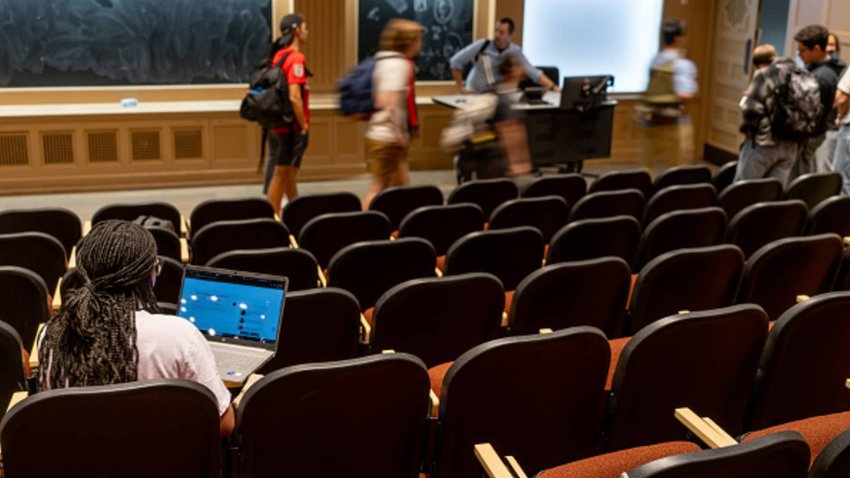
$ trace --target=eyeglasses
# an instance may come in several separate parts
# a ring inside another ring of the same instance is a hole
[[[155,261],[155,273],[157,277],[161,274],[163,266],[162,262],[158,256]]]

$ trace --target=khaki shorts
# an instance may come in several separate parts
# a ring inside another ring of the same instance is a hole
[[[406,163],[407,159],[408,148],[401,146],[396,143],[383,141],[372,140],[367,138],[367,157],[370,171],[373,175],[384,178],[391,179],[396,176],[401,164]]]

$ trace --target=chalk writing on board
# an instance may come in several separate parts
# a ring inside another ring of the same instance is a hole
[[[270,25],[271,0],[0,0],[0,86],[65,86],[143,84],[238,83],[249,81],[254,71],[254,65],[267,55],[272,36]]]
[[[472,41],[474,0],[359,0],[358,39],[358,55],[361,60],[378,49],[381,30],[391,18],[403,18],[416,21],[423,25],[424,31],[422,51],[416,61],[418,69],[417,79],[426,81],[435,80],[450,80],[452,76],[448,63],[452,55]]]

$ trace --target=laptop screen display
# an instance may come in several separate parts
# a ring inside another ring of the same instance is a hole
[[[229,274],[224,271],[202,270],[191,268],[186,269],[180,299],[178,315],[191,322],[210,339],[238,339],[270,344],[276,343],[286,288],[286,279],[279,279]]]

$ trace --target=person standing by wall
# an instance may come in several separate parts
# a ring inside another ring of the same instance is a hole
[[[776,108],[779,91],[782,85],[789,81],[791,70],[799,68],[793,60],[785,58],[776,60],[777,54],[773,45],[760,45],[755,48],[753,55],[753,63],[757,70],[741,102],[742,118],[741,131],[746,137],[741,146],[735,177],[735,181],[747,179],[757,179],[772,177],[779,179],[785,185],[800,147],[799,141],[777,137],[774,133],[771,122],[771,114]]]
[[[371,201],[377,193],[389,187],[407,185],[409,181],[409,168],[407,162],[407,155],[411,138],[418,123],[416,117],[414,85],[415,81],[415,66],[412,60],[421,52],[423,31],[423,26],[410,20],[394,19],[388,23],[381,34],[380,49],[375,55],[376,61],[372,83],[375,112],[371,117],[366,131],[367,149],[367,158],[373,177],[371,190],[364,201],[364,207],[368,208]]]
[[[274,174],[269,185],[267,197],[275,212],[279,214],[282,208],[282,204],[297,197],[298,193],[296,180],[303,156],[307,147],[310,115],[308,78],[310,74],[306,67],[306,61],[301,49],[308,39],[307,23],[301,14],[289,14],[282,19],[280,26],[282,36],[276,43],[278,49],[272,56],[272,65],[280,63],[287,80],[289,99],[292,105],[295,120],[291,125],[274,129],[269,137],[270,153],[270,161],[275,164]]]
[[[850,196],[850,68],[844,70],[844,72],[838,83],[835,101],[835,106],[838,112],[838,118],[836,121],[840,126],[838,132],[832,170],[841,173],[843,181],[841,194]]]
[[[536,83],[557,92],[561,90],[540,70],[532,66],[524,56],[519,46],[512,42],[512,36],[515,30],[515,22],[510,18],[502,18],[496,23],[493,39],[482,39],[474,42],[457,52],[450,60],[450,67],[459,93],[464,94],[492,91],[503,79],[500,66],[504,58],[510,56],[516,59],[526,76]],[[471,66],[467,79],[463,77],[464,70]]]
[[[817,79],[824,113],[814,134],[803,143],[790,176],[789,181],[804,174],[827,170],[830,166],[824,161],[818,164],[817,157],[817,151],[826,142],[826,133],[830,124],[834,123],[836,115],[833,105],[838,77],[841,70],[838,63],[826,52],[829,33],[827,29],[820,25],[810,25],[800,30],[794,37],[796,42],[799,55],[806,67]]]
[[[641,163],[649,169],[655,164],[661,162],[671,165],[691,163],[694,159],[693,126],[687,112],[687,102],[695,97],[698,92],[697,69],[695,63],[683,57],[683,50],[686,44],[686,34],[684,24],[678,20],[668,20],[663,22],[661,29],[662,49],[651,62],[650,71],[650,81],[643,99],[643,103],[639,108],[640,151]]]

